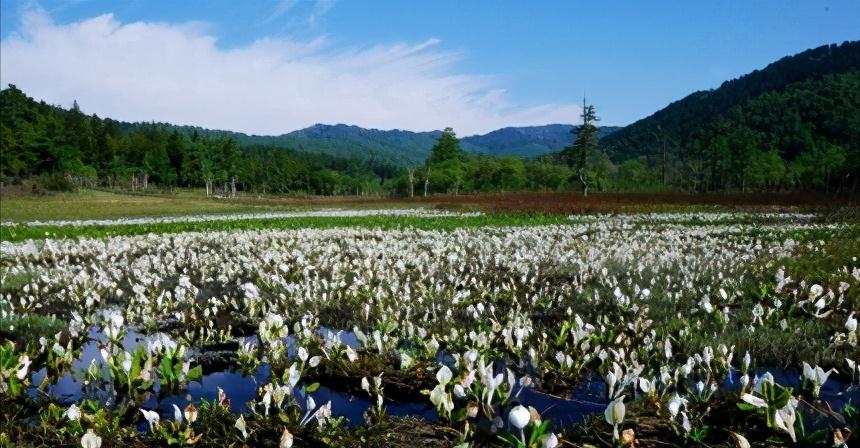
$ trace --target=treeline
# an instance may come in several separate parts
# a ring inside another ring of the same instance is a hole
[[[398,195],[415,196],[430,194],[456,194],[524,190],[552,191],[577,189],[581,187],[577,165],[567,162],[563,153],[549,154],[538,158],[526,159],[511,157],[494,157],[473,154],[463,151],[453,129],[447,127],[433,148],[430,156],[423,166],[405,170],[400,176],[392,181],[388,190]],[[652,173],[640,161],[632,160],[616,166],[600,151],[591,151],[588,156],[587,169],[585,173],[591,188],[598,191],[654,191],[660,189]]]
[[[12,183],[28,179],[41,189],[66,190],[79,187],[103,187],[136,190],[179,187],[202,187],[212,194],[235,194],[236,189],[254,193],[373,194],[382,193],[383,181],[396,176],[401,168],[376,162],[300,152],[289,149],[257,146],[241,148],[234,138],[202,135],[193,130],[185,134],[172,127],[160,124],[130,124],[83,114],[76,103],[68,110],[32,100],[14,86],[0,91],[0,182]]]
[[[202,132],[192,127],[182,127],[161,123],[130,123],[84,114],[76,103],[68,110],[32,100],[13,85],[0,92],[0,181],[7,184],[24,181],[46,190],[66,190],[82,187],[99,187],[137,191],[181,187],[205,188],[207,193],[228,196],[241,192],[256,194],[383,195],[415,195],[524,190],[562,190],[576,186],[574,172],[553,156],[531,159],[477,155],[462,151],[453,131],[444,132],[436,146],[446,148],[441,157],[436,149],[426,165],[414,168],[363,158],[347,158],[268,145],[241,146],[229,133]],[[615,172],[627,177],[628,171],[615,170],[604,156],[600,180],[596,189],[610,189],[609,175]]]

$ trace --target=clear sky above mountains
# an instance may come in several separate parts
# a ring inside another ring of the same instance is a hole
[[[583,91],[598,107],[605,124],[624,126],[695,90],[707,89],[787,55],[824,44],[860,39],[860,1],[729,1],[685,2],[484,1],[462,2],[287,0],[268,2],[203,1],[4,1],[0,2],[0,82],[16,84],[31,96],[68,107],[75,98],[86,112],[127,120],[165,121],[262,134],[278,134],[317,123],[345,123],[387,129],[429,130],[452,126],[463,136],[507,126],[576,122]]]

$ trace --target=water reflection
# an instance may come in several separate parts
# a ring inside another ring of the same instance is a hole
[[[247,412],[247,402],[257,399],[257,390],[270,380],[270,366],[264,363],[251,376],[229,369],[219,369],[205,374],[197,381],[189,382],[186,390],[174,395],[160,395],[157,381],[154,393],[148,394],[141,407],[159,412],[165,419],[173,419],[173,404],[181,409],[191,402],[198,406],[202,400],[217,400],[220,387],[230,399],[232,413]],[[555,428],[569,427],[582,421],[588,416],[602,413],[608,403],[605,382],[597,375],[587,378],[573,390],[570,398],[562,398],[526,388],[514,392],[521,404],[534,407],[545,419],[551,419]],[[98,400],[103,406],[114,406],[114,396],[107,369],[101,358],[98,345],[106,341],[104,335],[93,329],[89,341],[82,346],[80,357],[73,362],[74,372],[84,372],[94,360],[101,368],[104,379],[100,384],[86,384],[69,372],[45,385],[44,393],[63,405],[78,403],[85,398]],[[374,404],[368,399],[321,385],[317,390],[310,394],[318,405],[331,401],[332,416],[346,418],[351,425],[364,424],[364,414]],[[857,405],[860,400],[860,390],[848,390],[846,384],[831,378],[821,387],[821,398],[837,411],[847,403]],[[428,399],[418,402],[386,402],[386,412],[392,416],[417,416],[433,421],[438,420],[438,415]],[[797,389],[801,386],[800,372],[795,369],[760,369],[753,373],[760,375],[767,371],[771,373],[777,383]],[[342,343],[358,349],[358,340],[352,332],[321,328],[320,333],[324,340],[340,339]],[[123,341],[124,350],[131,351],[151,338],[129,330]],[[44,368],[32,374],[29,393],[33,399],[38,399],[42,392],[36,387],[44,381],[47,374]],[[721,386],[724,392],[738,391],[739,371],[733,370]],[[293,394],[305,412],[306,399],[301,388],[296,388]],[[293,340],[287,339],[288,346],[291,352],[296,348]]]

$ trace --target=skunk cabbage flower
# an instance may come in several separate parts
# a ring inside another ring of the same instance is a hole
[[[559,442],[557,436],[553,433],[544,436],[542,443],[541,448],[554,448],[558,446]]]
[[[739,382],[741,386],[741,391],[745,390],[749,383],[750,379],[748,375],[746,374],[745,374],[740,377]]]
[[[197,408],[195,407],[193,403],[189,403],[184,410],[184,415],[189,424],[191,424],[195,422],[197,418],[198,414]]]
[[[346,349],[346,355],[350,363],[355,363],[358,357],[357,353],[349,346],[347,344]]]
[[[24,380],[27,374],[31,361],[27,355],[25,355],[18,361],[22,366],[17,370],[16,376],[18,380]]]
[[[795,423],[797,417],[796,408],[798,404],[798,400],[796,398],[792,397],[786,405],[775,413],[774,420],[775,425],[789,434],[793,442],[796,442]]]
[[[247,438],[246,423],[243,415],[239,415],[241,416],[236,420],[234,427],[237,429],[242,433],[243,437],[243,438]]]
[[[174,421],[179,424],[182,424],[183,418],[183,414],[179,407],[175,404],[173,404],[174,412]]]
[[[523,405],[518,405],[510,410],[508,417],[508,421],[510,425],[517,429],[521,430],[527,426],[531,418],[531,414],[528,409],[522,406]]]
[[[92,428],[89,428],[81,439],[81,444],[82,448],[100,448],[102,444],[102,438],[95,434]]]
[[[678,414],[680,410],[681,406],[686,406],[688,400],[676,394],[672,399],[668,402],[667,407],[673,420]]]
[[[439,370],[436,375],[437,380],[440,385],[444,386],[448,384],[451,380],[453,376],[452,372],[447,366],[443,365]]]
[[[151,432],[156,427],[158,427],[160,421],[160,417],[158,413],[154,411],[149,411],[144,409],[140,409],[141,413],[143,414],[149,425]]]
[[[626,408],[623,401],[626,396],[621,396],[610,402],[604,413],[606,422],[613,426],[613,439],[618,440],[620,436],[618,429],[618,426],[623,422],[626,412]]]
[[[294,436],[285,428],[281,436],[279,444],[279,448],[292,448],[294,440]]]
[[[650,394],[655,392],[654,382],[649,380],[641,376],[638,381],[640,389],[646,394]]]
[[[76,421],[80,418],[82,414],[79,408],[79,407],[74,404],[73,404],[65,411],[64,415],[71,421]]]
[[[803,361],[803,377],[812,384],[812,396],[817,399],[820,394],[820,388],[827,380],[831,374],[837,372],[834,368],[825,372],[821,367],[817,366],[813,367],[807,363]]]
[[[810,300],[814,300],[820,296],[821,296],[823,292],[823,288],[822,286],[817,284],[814,284],[810,287],[809,292],[809,298]]]
[[[765,400],[761,398],[748,393],[746,393],[741,397],[744,402],[749,404],[758,408],[767,408],[768,404]]]
[[[749,442],[743,435],[736,433],[733,432],[731,433],[735,440],[738,448],[751,448],[751,446]]]

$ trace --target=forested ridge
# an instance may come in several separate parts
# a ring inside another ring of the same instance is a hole
[[[576,142],[584,126],[556,125],[503,129],[459,140],[453,130],[425,132],[383,131],[344,125],[318,125],[279,136],[258,136],[163,123],[129,123],[85,114],[75,102],[69,110],[34,100],[13,85],[0,91],[0,180],[5,184],[26,182],[46,190],[69,189],[83,186],[130,189],[201,187],[213,194],[234,195],[236,191],[260,194],[381,194],[412,195],[522,190],[590,189],[594,191],[816,191],[842,193],[857,191],[860,174],[860,41],[816,48],[785,58],[709,91],[698,92],[622,129],[589,125],[589,142]],[[591,118],[600,121],[596,108]]]
[[[640,160],[665,183],[676,189],[703,191],[766,189],[837,190],[856,189],[860,165],[860,41],[820,47],[781,59],[762,69],[724,83],[715,90],[696,92],[643,119],[623,128],[601,140],[601,146],[613,161]]]

